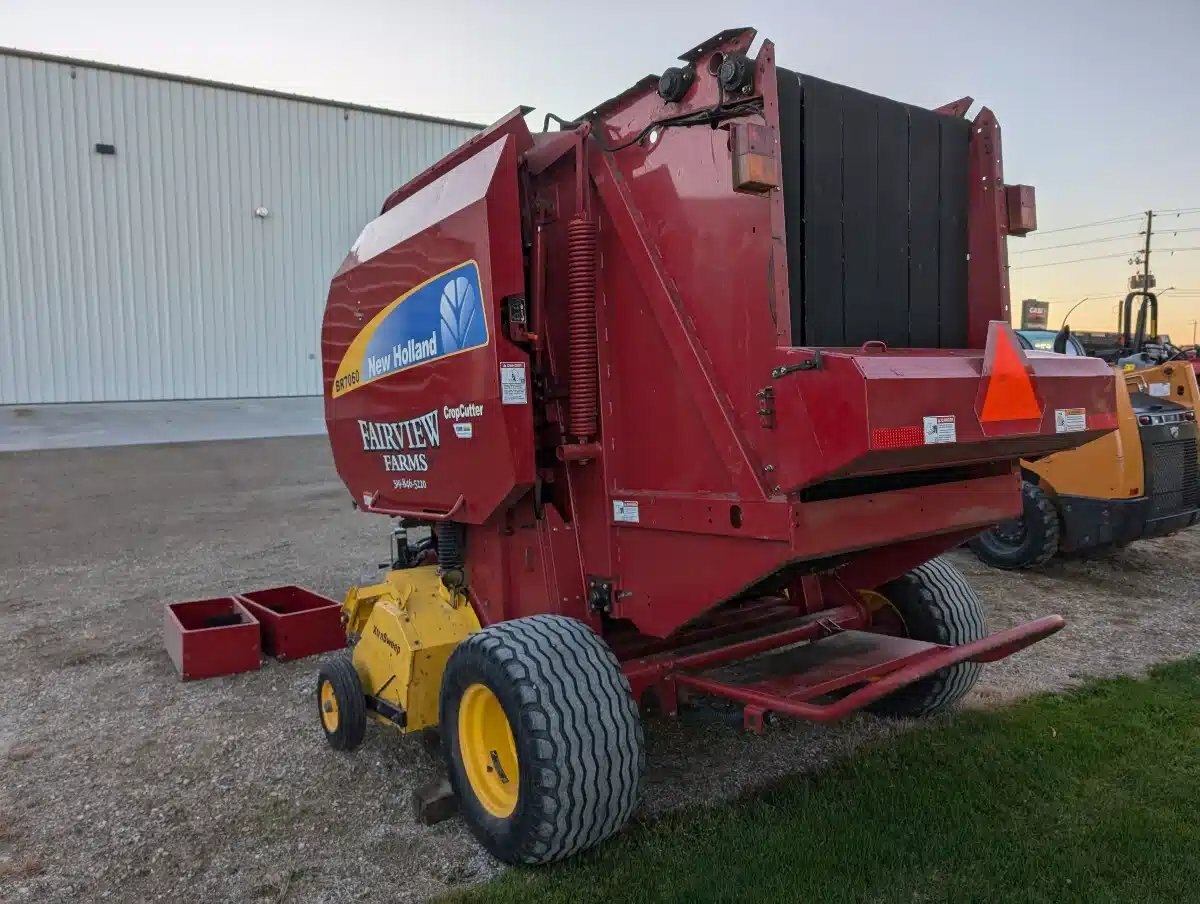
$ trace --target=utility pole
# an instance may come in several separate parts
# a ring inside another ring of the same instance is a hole
[[[1143,291],[1149,291],[1150,287],[1149,277],[1150,273],[1151,238],[1152,232],[1153,210],[1146,211],[1147,221],[1145,236],[1143,263],[1143,276],[1142,287]]]

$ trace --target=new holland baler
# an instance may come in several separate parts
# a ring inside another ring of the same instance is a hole
[[[321,341],[328,430],[338,471],[361,510],[433,527],[433,541],[410,546],[400,530],[391,569],[378,585],[351,589],[342,610],[353,654],[323,666],[316,691],[321,723],[333,747],[356,747],[369,717],[410,732],[437,726],[451,782],[472,832],[501,860],[530,863],[556,860],[604,839],[626,822],[637,801],[644,758],[639,710],[650,702],[671,715],[687,694],[736,701],[753,731],[774,714],[825,721],[862,709],[921,716],[957,702],[976,681],[981,663],[999,659],[1062,628],[1058,615],[990,635],[973,591],[941,553],[1021,509],[1019,461],[1088,442],[1116,426],[1111,376],[1103,362],[1022,350],[1009,327],[1006,237],[1033,228],[1032,189],[1003,183],[999,125],[986,108],[967,120],[970,98],[928,111],[776,67],[770,41],[749,56],[754,30],[727,31],[687,52],[676,65],[550,131],[531,134],[521,107],[389,196],[332,281]]]

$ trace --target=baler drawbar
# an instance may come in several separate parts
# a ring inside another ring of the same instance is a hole
[[[1063,628],[1059,615],[988,635],[979,599],[943,553],[1021,509],[1019,462],[1089,442],[1117,426],[1112,381],[1104,362],[1023,350],[1009,325],[1006,238],[1034,229],[1033,189],[1003,183],[998,122],[986,107],[968,121],[969,97],[930,111],[778,68],[769,40],[750,56],[753,29],[720,33],[617,96],[553,130],[532,134],[520,107],[389,196],[333,278],[321,336],[327,424],[337,470],[361,510],[397,518],[391,567],[382,583],[349,591],[342,613],[354,652],[323,667],[316,690],[322,726],[335,748],[356,747],[369,717],[408,732],[437,727],[451,782],[469,827],[494,855],[511,863],[556,861],[609,837],[634,811],[644,763],[639,707],[652,702],[669,715],[689,696],[720,696],[741,705],[745,727],[759,732],[774,714],[827,722],[864,707],[892,715],[921,716],[954,704],[972,688],[981,668]]]

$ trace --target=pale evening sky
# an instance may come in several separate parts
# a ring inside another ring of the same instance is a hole
[[[316,0],[241,2],[79,2],[75,0],[0,0],[0,45],[22,48],[361,103],[488,122],[520,103],[570,116],[671,64],[681,51],[724,28],[751,24],[776,43],[782,65],[901,100],[932,107],[968,93],[995,110],[1004,129],[1005,179],[1037,186],[1040,226],[1045,230],[1156,209],[1200,209],[1200,0],[1050,0],[1009,2],[772,0],[739,7],[720,2],[472,2],[468,0],[323,2]],[[1140,236],[1011,256],[1013,267],[1114,253],[1118,257],[1065,265],[1012,270],[1013,300],[1034,296],[1050,299],[1052,321],[1085,294],[1107,296],[1082,305],[1070,321],[1078,328],[1109,328]],[[1200,251],[1156,252],[1152,259],[1159,287],[1176,286],[1162,298],[1163,325],[1177,340],[1191,341],[1192,320],[1200,316]],[[1010,242],[1010,252],[1138,232],[1140,223],[1128,222]],[[1200,248],[1200,211],[1162,220],[1164,227],[1195,230],[1161,237],[1154,248]]]

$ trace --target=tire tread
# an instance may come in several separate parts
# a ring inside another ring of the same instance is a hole
[[[909,629],[909,636],[926,642],[957,646],[986,637],[987,629],[981,603],[958,569],[940,556],[923,564],[879,589],[899,611]],[[900,717],[918,717],[930,715],[954,705],[972,689],[982,672],[981,663],[959,662],[905,687],[873,704],[872,710],[878,714]]]
[[[448,675],[458,662],[481,655],[502,664],[506,678],[514,687],[521,702],[520,727],[514,725],[514,732],[527,732],[533,740],[518,749],[534,752],[529,770],[522,768],[522,776],[535,776],[532,793],[536,796],[524,811],[531,817],[510,849],[494,850],[491,839],[474,824],[472,830],[498,858],[513,863],[536,864],[561,860],[612,835],[629,819],[639,799],[644,769],[644,740],[639,714],[628,683],[614,655],[601,638],[581,621],[557,615],[537,615],[495,624],[469,637],[454,651],[447,665]],[[443,722],[448,718],[448,700],[442,698]],[[528,729],[539,724],[545,729]]]
[[[1022,570],[1039,568],[1047,564],[1058,552],[1061,538],[1061,525],[1057,509],[1053,501],[1043,489],[1028,481],[1022,481],[1022,517],[1026,522],[1027,541],[1015,548],[1004,545],[995,534],[995,527],[983,532],[969,541],[969,546],[979,559],[989,566],[1009,570]],[[1036,520],[1036,525],[1029,523]]]

